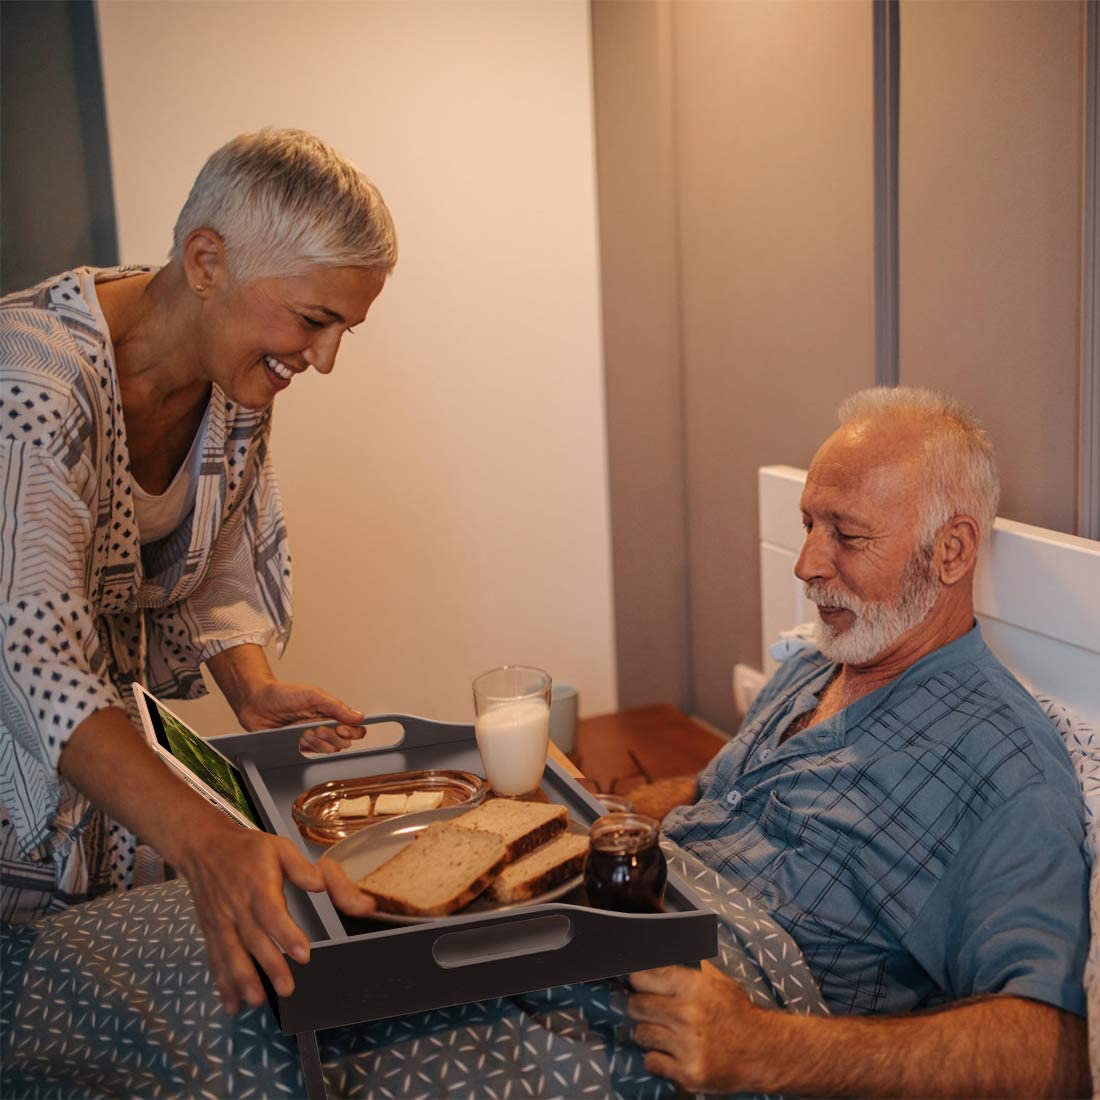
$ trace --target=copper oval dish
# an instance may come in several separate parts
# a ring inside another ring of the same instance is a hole
[[[410,818],[420,821],[441,820],[472,808],[485,798],[487,787],[485,780],[472,773],[455,770],[422,770],[329,781],[317,785],[303,792],[293,803],[292,816],[306,840],[325,845],[331,845],[374,823]],[[342,801],[370,796],[373,804],[381,794],[397,795],[415,792],[441,792],[443,797],[439,808],[413,813],[380,815],[372,811],[369,815],[341,812]]]

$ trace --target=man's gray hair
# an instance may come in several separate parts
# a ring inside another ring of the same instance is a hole
[[[264,276],[294,276],[315,265],[364,267],[389,274],[397,262],[397,242],[392,218],[378,190],[363,173],[322,140],[301,130],[268,128],[237,136],[212,154],[201,170],[175,224],[171,259],[181,261],[184,241],[196,228],[215,230],[225,242],[228,270],[235,281],[244,281]]]
[[[929,545],[939,530],[952,516],[962,514],[973,516],[979,523],[983,540],[988,539],[996,516],[999,497],[999,480],[992,442],[979,422],[958,401],[931,390],[901,386],[869,388],[851,395],[839,405],[838,415],[842,425],[887,420],[894,417],[924,421],[927,427],[923,450],[924,491],[920,505],[918,541],[921,546]]]

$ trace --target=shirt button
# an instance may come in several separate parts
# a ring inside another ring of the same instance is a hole
[[[731,809],[736,809],[740,804],[742,800],[742,795],[740,791],[732,790],[725,797],[725,801]]]
[[[773,754],[771,749],[765,748],[758,753],[758,758],[761,763],[765,763],[770,759]]]

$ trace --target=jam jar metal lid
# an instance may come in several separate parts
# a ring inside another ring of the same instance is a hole
[[[657,820],[642,814],[632,812],[624,813],[617,812],[607,814],[597,819],[590,828],[590,843],[594,850],[622,853],[635,853],[656,845],[660,826]]]

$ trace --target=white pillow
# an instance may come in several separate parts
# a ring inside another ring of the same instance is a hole
[[[1096,855],[1097,826],[1100,821],[1100,731],[1063,703],[1039,692],[1033,691],[1033,695],[1043,711],[1061,735],[1075,769],[1085,802],[1086,814],[1086,834],[1085,847],[1090,863],[1095,863]]]
[[[1087,1000],[1090,1070],[1095,1089],[1100,1081],[1100,866],[1095,862],[1098,819],[1100,815],[1100,735],[1094,726],[1064,704],[1048,696],[1032,691],[1034,697],[1061,735],[1074,765],[1084,798],[1086,810],[1086,826],[1085,849],[1092,866],[1090,885],[1090,947],[1083,980]]]

